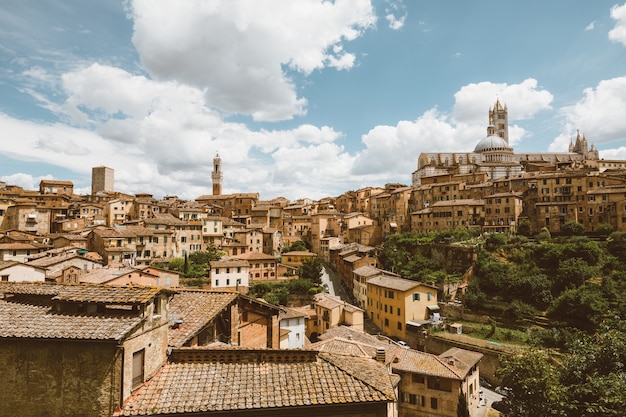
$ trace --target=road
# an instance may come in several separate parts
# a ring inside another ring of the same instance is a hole
[[[474,417],[481,417],[485,416],[487,409],[489,409],[491,404],[495,401],[500,401],[503,396],[487,388],[481,387],[483,391],[484,397],[483,401],[481,401],[481,404],[472,415]]]
[[[328,289],[328,293],[354,305],[356,304],[352,296],[343,285],[340,274],[332,269],[329,265],[325,264],[324,263],[322,273],[322,284],[326,285]],[[364,331],[370,334],[376,335],[381,333],[380,329],[372,323],[366,311],[364,313]]]

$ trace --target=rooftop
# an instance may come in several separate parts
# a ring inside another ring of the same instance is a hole
[[[185,349],[174,352],[170,362],[149,382],[136,393],[116,415],[122,416],[212,412],[224,412],[240,410],[269,410],[277,408],[330,405],[391,402],[395,400],[393,387],[385,367],[371,359],[352,357],[348,359],[344,356],[305,350],[290,351],[233,349]]]

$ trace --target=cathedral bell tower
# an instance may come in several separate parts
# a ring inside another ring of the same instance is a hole
[[[489,124],[494,126],[495,130],[495,134],[505,140],[507,144],[509,143],[508,132],[508,109],[506,105],[502,106],[498,98],[494,106],[494,107],[489,109]]]
[[[221,160],[218,154],[216,152],[216,156],[213,160],[212,184],[212,195],[221,195],[222,191],[222,184],[223,176],[221,168]]]

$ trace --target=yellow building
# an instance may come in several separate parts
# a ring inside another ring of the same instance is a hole
[[[292,251],[290,252],[286,252],[281,255],[282,257],[281,263],[284,265],[295,268],[297,268],[301,266],[305,260],[317,257],[316,253],[305,251]]]
[[[371,320],[388,336],[406,339],[405,334],[407,321],[424,320],[430,318],[430,311],[437,310],[437,288],[431,285],[388,275],[380,275],[367,280],[367,312]]]

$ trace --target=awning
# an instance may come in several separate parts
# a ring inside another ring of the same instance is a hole
[[[440,311],[440,309],[438,305],[429,305],[431,306],[427,306],[427,309],[433,312]]]

